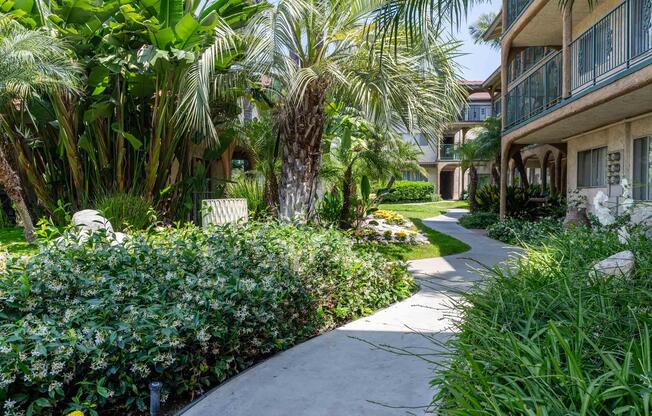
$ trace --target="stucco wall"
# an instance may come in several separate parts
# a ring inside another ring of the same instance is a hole
[[[640,118],[615,125],[574,138],[568,141],[567,165],[568,169],[567,180],[568,190],[577,189],[577,160],[578,152],[607,145],[608,152],[622,151],[621,166],[621,177],[627,179],[631,184],[633,167],[633,140],[645,136],[652,136],[652,113]],[[620,196],[622,191],[619,186],[610,186],[605,187],[587,188],[580,188],[581,193],[586,196],[590,206],[597,192],[601,191],[612,197]]]

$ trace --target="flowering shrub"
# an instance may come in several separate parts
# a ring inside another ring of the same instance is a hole
[[[406,221],[404,217],[396,212],[387,210],[378,210],[372,213],[373,218],[385,220],[386,223],[394,225],[402,225],[406,223]]]
[[[303,339],[408,296],[415,285],[403,264],[389,264],[378,255],[352,250],[352,241],[335,230],[287,225],[250,223],[203,230],[192,227],[137,234],[124,246],[110,244],[104,235],[94,234],[84,244],[69,239],[42,249],[39,253],[20,263],[10,259],[0,278],[0,401],[6,415],[29,414],[60,414],[79,410],[89,414],[145,414],[149,382],[156,380],[163,382],[162,398],[175,401],[191,398],[251,365],[260,358],[293,345]]]

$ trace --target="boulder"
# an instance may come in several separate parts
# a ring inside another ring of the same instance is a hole
[[[113,228],[109,220],[102,216],[98,210],[86,209],[75,213],[72,218],[72,224],[76,230],[93,232],[94,231],[103,230],[110,234],[113,234]]]
[[[592,269],[592,274],[596,276],[629,276],[633,270],[635,262],[634,255],[631,251],[627,250],[615,254],[595,264]]]

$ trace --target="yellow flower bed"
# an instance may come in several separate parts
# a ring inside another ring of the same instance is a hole
[[[393,211],[385,210],[378,210],[373,213],[373,217],[377,219],[384,219],[387,223],[392,224],[401,225],[405,223],[405,218],[401,215]]]

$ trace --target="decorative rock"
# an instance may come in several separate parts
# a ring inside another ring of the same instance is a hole
[[[634,255],[631,251],[627,250],[615,254],[597,263],[593,267],[592,274],[596,276],[602,275],[605,276],[629,276],[633,270],[635,262]]]
[[[388,223],[385,219],[368,216],[362,223],[359,230],[355,234],[359,237],[369,241],[374,241],[382,243],[397,243],[420,244],[428,244],[429,242],[426,236],[419,232],[413,224],[406,219],[402,225]]]
[[[72,224],[78,231],[87,231],[91,232],[100,230],[104,230],[108,233],[113,233],[113,228],[109,220],[102,216],[98,210],[86,209],[75,213],[72,218]]]

